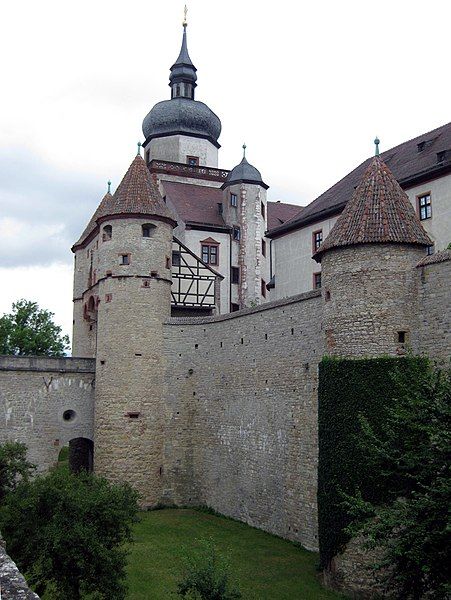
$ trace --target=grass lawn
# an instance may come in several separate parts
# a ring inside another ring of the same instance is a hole
[[[212,538],[219,548],[228,552],[244,600],[264,599],[271,600],[283,599],[288,600],[338,599],[343,597],[321,588],[315,568],[318,560],[317,554],[300,549],[291,543],[232,520],[189,509],[166,509],[141,513],[141,521],[135,527],[135,543],[132,547],[128,567],[129,600],[140,600],[176,598],[176,585],[180,575],[182,547],[189,548],[197,538]]]

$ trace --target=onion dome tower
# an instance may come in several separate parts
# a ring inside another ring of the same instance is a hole
[[[353,195],[327,237],[313,257],[322,267],[322,291],[324,302],[324,322],[326,352],[333,355],[346,356],[377,356],[383,354],[397,355],[404,352],[409,339],[415,312],[413,303],[415,280],[415,266],[425,253],[425,248],[432,243],[417,216],[409,200],[390,170],[378,155],[378,142],[376,138],[376,154],[369,165]]]
[[[221,123],[219,118],[207,105],[202,102],[195,100],[195,89],[197,85],[197,70],[190,58],[187,45],[187,24],[186,19],[183,23],[183,33],[181,49],[177,59],[170,69],[169,85],[171,89],[171,98],[158,103],[154,106],[144,119],[142,128],[145,139],[144,145],[147,164],[154,159],[183,163],[196,159],[198,165],[217,167],[218,163],[218,150],[220,146],[218,141],[221,131]]]

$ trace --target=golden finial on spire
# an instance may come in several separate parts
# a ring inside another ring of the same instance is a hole
[[[187,15],[188,9],[186,4],[185,3],[184,10],[184,14],[183,27],[187,28]]]

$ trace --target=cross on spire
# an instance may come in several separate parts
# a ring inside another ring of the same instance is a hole
[[[108,183],[108,193],[111,193],[111,182],[112,184],[111,180],[108,180],[107,185]]]
[[[186,4],[185,3],[184,10],[184,19],[182,24],[184,28],[186,28],[188,23],[187,22],[187,15],[188,9]]]
[[[137,145],[137,155],[141,156],[141,146],[142,146],[141,142],[138,142]]]

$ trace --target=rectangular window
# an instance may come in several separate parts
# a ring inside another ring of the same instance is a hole
[[[218,245],[212,245],[202,244],[201,249],[202,259],[204,263],[212,265],[218,265],[218,258],[219,250]]]
[[[424,220],[428,219],[432,217],[431,198],[430,193],[418,196],[418,208],[420,220]]]
[[[236,207],[237,207],[238,203],[237,196],[237,194],[231,193],[230,196],[230,200],[231,206]]]
[[[231,312],[235,312],[239,310],[239,304],[233,303],[231,303]]]
[[[220,203],[218,203],[218,214],[221,215],[223,214],[223,206],[222,202]]]
[[[173,251],[172,254],[172,265],[175,266],[180,266],[181,262],[181,253],[178,251]]]
[[[232,284],[239,284],[240,280],[240,271],[239,267],[233,267],[232,265],[231,270],[231,278]]]
[[[312,233],[312,246],[313,252],[316,252],[319,248],[323,240],[323,237],[322,230],[317,230]]]
[[[240,228],[236,226],[233,226],[233,240],[238,241],[240,241]]]
[[[130,263],[130,254],[123,254],[121,255],[120,256],[120,264],[123,265],[129,265]]]
[[[434,254],[435,250],[435,245],[433,244],[427,246],[426,251],[427,255],[431,255]]]
[[[195,156],[187,156],[187,164],[190,166],[198,166],[199,164],[199,157]]]
[[[318,272],[313,274],[313,288],[316,289],[320,289],[321,287],[321,272]]]
[[[261,245],[262,256],[266,257],[266,241],[263,239],[262,238]]]
[[[266,297],[266,283],[262,278],[261,280],[261,294],[265,299]]]
[[[264,220],[266,216],[265,207],[265,206],[263,202],[261,202],[261,214],[263,218]]]

